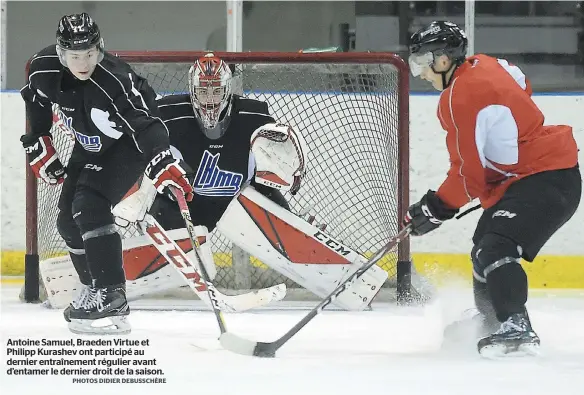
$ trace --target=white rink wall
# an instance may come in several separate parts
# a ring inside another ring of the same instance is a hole
[[[17,92],[3,92],[0,97],[1,115],[1,202],[1,250],[25,250],[25,160],[19,137],[24,133],[25,117],[24,103]],[[411,147],[410,166],[410,194],[412,202],[420,198],[428,188],[436,189],[444,178],[448,169],[448,157],[445,147],[445,136],[436,117],[437,95],[413,95],[410,100],[410,143]],[[445,223],[441,229],[422,238],[413,238],[412,243],[412,252],[467,253],[471,248],[471,237],[481,209],[459,220],[455,220]],[[546,116],[546,124],[568,124],[573,126],[575,137],[581,149],[579,154],[580,164],[584,162],[584,95],[543,95],[533,97]],[[584,246],[580,224],[584,222],[584,208],[581,208],[567,225],[558,232],[543,249],[542,254],[557,255],[584,255]]]

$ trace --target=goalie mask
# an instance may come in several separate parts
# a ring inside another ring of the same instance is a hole
[[[199,58],[189,70],[189,87],[191,100],[195,113],[198,117],[204,132],[209,138],[216,139],[222,136],[227,127],[229,108],[231,101],[231,86],[232,74],[230,69],[226,63],[221,59],[213,54],[209,53],[203,57]]]

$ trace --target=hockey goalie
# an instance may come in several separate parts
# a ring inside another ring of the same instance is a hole
[[[345,278],[362,266],[367,259],[327,233],[322,226],[318,227],[292,212],[283,193],[296,194],[301,187],[308,160],[308,148],[300,132],[286,124],[279,123],[270,115],[267,103],[233,94],[231,90],[231,71],[224,61],[210,53],[196,62],[189,71],[189,93],[166,96],[158,101],[161,117],[168,128],[173,155],[184,168],[193,170],[189,176],[196,197],[188,204],[197,239],[197,252],[193,250],[176,202],[170,193],[157,195],[152,183],[145,179],[112,210],[120,226],[138,224],[139,235],[124,239],[124,268],[127,280],[128,301],[188,284],[203,301],[209,301],[202,293],[207,286],[198,273],[202,264],[212,281],[217,273],[209,233],[218,231],[236,245],[268,266],[320,297],[325,297]],[[335,304],[346,310],[362,310],[371,302],[387,278],[387,273],[375,265],[335,300]],[[285,297],[285,286],[279,285],[241,295],[223,295],[217,289],[221,310],[235,312],[260,306]],[[62,306],[70,302],[74,276],[63,276],[63,263],[41,266],[51,305]]]

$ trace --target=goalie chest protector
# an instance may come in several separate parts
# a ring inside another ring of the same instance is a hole
[[[255,165],[250,157],[250,137],[257,128],[268,123],[275,122],[273,118],[269,115],[267,103],[234,95],[230,121],[224,134],[219,139],[211,139],[204,134],[195,114],[188,94],[167,96],[160,99],[158,103],[162,118],[169,130],[170,138],[170,144],[179,151],[185,161],[196,174],[193,186],[197,195],[229,200],[240,191],[243,184],[252,178]]]

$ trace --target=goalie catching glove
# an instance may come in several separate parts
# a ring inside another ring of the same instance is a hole
[[[166,149],[156,154],[146,167],[145,174],[153,183],[156,189],[160,193],[166,193],[166,189],[170,186],[174,186],[183,192],[187,201],[193,200],[193,189],[187,178],[187,172],[192,172],[186,163],[173,157],[170,149]]]
[[[291,126],[277,123],[268,123],[255,130],[251,137],[251,150],[254,156],[256,164],[255,182],[280,190],[289,191],[293,195],[297,193],[305,173],[307,146],[302,136],[294,130]]]
[[[459,210],[450,208],[438,197],[434,191],[430,190],[422,197],[420,201],[410,206],[406,214],[404,221],[404,225],[412,224],[412,228],[411,235],[420,236],[438,228],[444,220],[452,219]]]
[[[38,136],[26,134],[20,138],[26,153],[32,170],[36,177],[51,185],[55,185],[63,183],[65,178],[65,170],[52,143],[52,137],[45,135]]]

